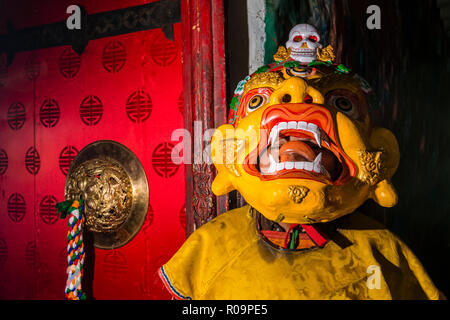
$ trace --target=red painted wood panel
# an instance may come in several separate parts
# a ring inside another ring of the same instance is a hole
[[[66,243],[67,221],[59,220],[53,207],[56,202],[63,200],[65,178],[71,159],[85,146],[93,141],[107,139],[122,143],[135,153],[145,169],[150,188],[150,206],[146,222],[136,237],[124,247],[114,250],[95,250],[95,264],[93,288],[94,297],[98,299],[165,299],[170,297],[156,276],[156,270],[172,256],[185,240],[184,192],[184,169],[182,165],[174,165],[170,158],[172,130],[183,128],[183,109],[179,99],[183,90],[181,56],[181,23],[175,26],[175,43],[167,40],[160,29],[146,31],[91,41],[80,57],[68,46],[18,53],[3,79],[0,91],[0,168],[0,217],[0,298],[17,299],[62,299],[66,278]]]

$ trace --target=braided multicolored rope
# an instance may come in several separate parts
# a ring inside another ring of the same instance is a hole
[[[68,266],[67,270],[68,276],[65,291],[65,300],[85,300],[86,298],[85,294],[83,293],[81,284],[83,275],[83,267],[85,259],[85,253],[83,240],[82,227],[84,223],[84,216],[82,213],[84,209],[83,202],[82,200],[69,201],[71,200],[61,202],[55,205],[59,213],[61,211],[61,219],[65,219],[66,216],[70,216],[68,223],[69,229],[67,235],[68,244],[67,249],[68,259]]]

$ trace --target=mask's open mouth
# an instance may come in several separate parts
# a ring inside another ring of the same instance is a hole
[[[275,175],[280,172],[292,170],[301,170],[322,175],[334,182],[339,177],[343,170],[343,166],[336,155],[332,152],[329,137],[318,127],[314,123],[298,122],[293,121],[288,123],[282,122],[275,126],[270,134],[269,143],[268,147],[262,152],[258,158],[257,167],[262,175]],[[289,124],[290,129],[284,129]]]
[[[261,140],[257,149],[248,156],[243,168],[250,174],[257,175],[263,180],[271,180],[283,178],[308,179],[330,184],[343,184],[354,174],[355,168],[353,164],[337,144],[334,132],[334,127],[331,115],[325,108],[313,105],[301,104],[301,108],[291,109],[286,104],[281,110],[281,105],[270,108],[263,118],[261,129],[265,129],[267,137],[261,134]],[[303,112],[298,113],[299,109]]]

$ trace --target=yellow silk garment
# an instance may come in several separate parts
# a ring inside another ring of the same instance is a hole
[[[278,251],[262,240],[255,226],[255,218],[248,205],[225,213],[204,225],[194,232],[167,264],[160,268],[160,276],[175,298],[184,299],[230,300],[329,299],[438,299],[444,297],[434,285],[418,259],[402,241],[381,225],[370,218],[359,213],[354,213],[346,217],[338,232],[353,243],[344,250],[331,240],[324,247],[305,251]],[[372,281],[377,276],[380,281]],[[378,268],[379,272],[372,272]]]

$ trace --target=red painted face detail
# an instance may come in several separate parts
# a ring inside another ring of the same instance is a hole
[[[309,40],[313,42],[317,42],[318,40],[319,39],[315,36],[311,35],[310,37],[309,35]]]
[[[299,35],[294,37],[294,42],[299,42],[303,40],[302,36]]]
[[[243,165],[244,170],[250,175],[257,176],[262,180],[286,179],[286,178],[315,180],[326,184],[341,185],[345,183],[356,174],[356,168],[353,162],[343,151],[339,145],[335,131],[335,126],[332,114],[327,108],[318,105],[305,103],[297,104],[282,104],[271,106],[264,111],[260,126],[261,130],[260,139],[258,147],[247,155]],[[276,158],[275,163],[268,161],[269,157]]]

